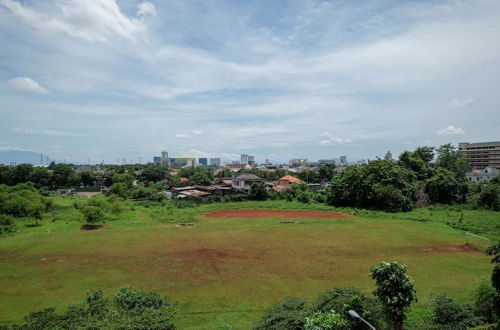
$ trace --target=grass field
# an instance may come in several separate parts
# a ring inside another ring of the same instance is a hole
[[[85,292],[93,288],[102,288],[108,294],[126,284],[168,295],[180,302],[175,324],[181,329],[225,329],[251,327],[266,308],[288,296],[313,297],[324,290],[338,286],[356,286],[369,293],[374,287],[368,276],[369,267],[383,260],[408,264],[408,272],[415,280],[419,300],[413,312],[417,316],[420,309],[428,305],[432,294],[445,293],[467,303],[473,288],[479,280],[489,278],[492,268],[488,257],[481,253],[464,248],[465,232],[452,228],[434,209],[433,214],[407,213],[400,216],[378,212],[343,210],[355,214],[343,219],[294,219],[296,223],[280,224],[281,218],[242,219],[236,218],[203,218],[204,213],[220,209],[255,208],[338,210],[322,205],[306,205],[279,201],[212,204],[190,209],[180,209],[128,204],[120,215],[110,215],[106,227],[98,230],[80,230],[80,215],[72,206],[74,198],[58,198],[56,221],[44,220],[41,227],[19,227],[20,231],[13,235],[0,238],[0,323],[18,322],[29,312],[50,306],[61,308],[69,303],[82,299]],[[498,213],[490,212],[493,223],[481,225],[490,239],[498,239]],[[194,222],[194,226],[178,227],[179,222]],[[470,220],[476,215],[467,213]]]

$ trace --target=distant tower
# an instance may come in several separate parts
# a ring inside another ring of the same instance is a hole
[[[388,151],[385,156],[385,160],[392,160],[392,155],[390,151]]]
[[[43,154],[44,153],[40,153],[40,165],[43,165],[44,161],[43,163],[43,157],[44,159]]]
[[[164,158],[168,158],[168,152],[166,151],[162,151],[161,153],[161,157]]]

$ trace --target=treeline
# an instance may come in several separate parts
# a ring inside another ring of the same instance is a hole
[[[500,178],[496,177],[488,184],[467,181],[465,175],[469,168],[467,161],[460,152],[449,143],[436,149],[431,147],[420,147],[412,151],[406,151],[401,154],[398,161],[376,160],[360,166],[351,166],[340,172],[334,174],[327,192],[327,201],[330,205],[369,208],[393,212],[408,211],[414,208],[434,204],[462,204],[467,203],[474,208],[483,208],[495,210],[500,210]]]

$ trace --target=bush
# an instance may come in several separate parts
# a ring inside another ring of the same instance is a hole
[[[295,330],[303,330],[305,323],[305,319],[308,314],[308,312],[305,306],[305,298],[287,297],[283,303],[274,305],[269,311],[267,311],[260,321],[256,324],[255,330],[280,330],[284,329]]]
[[[440,326],[445,329],[466,329],[469,327],[479,326],[484,324],[483,320],[475,316],[470,306],[462,305],[458,303],[452,298],[440,294],[433,299],[432,320],[433,323]]]
[[[5,233],[9,233],[14,231],[15,225],[15,218],[9,215],[1,214],[0,215],[0,234]]]
[[[163,330],[176,329],[172,322],[176,310],[176,303],[166,297],[161,297],[154,293],[148,293],[128,287],[123,287],[114,295],[113,299],[104,298],[101,290],[93,290],[88,292],[85,301],[69,305],[64,313],[57,314],[55,308],[48,308],[32,313],[25,317],[25,322],[20,325],[14,325],[11,329],[24,329],[28,330],[49,329],[153,329]]]
[[[377,328],[385,328],[383,309],[380,303],[375,299],[367,296],[357,289],[339,287],[323,292],[313,301],[311,309],[316,312],[320,312],[325,313],[332,310],[338,311],[340,313],[345,316],[349,324],[349,329],[365,329],[365,325],[359,320],[347,316],[350,309],[357,311],[362,317]]]
[[[348,323],[341,314],[337,313],[333,310],[327,313],[315,312],[311,316],[306,318],[305,327],[306,330],[338,330],[349,329]]]
[[[495,315],[496,310],[495,306],[496,292],[494,288],[491,285],[489,281],[481,281],[474,291],[474,307],[475,311],[478,316],[483,318],[487,323],[492,323],[496,320]]]
[[[87,223],[88,224],[93,226],[94,225],[99,222],[103,222],[104,220],[104,212],[99,207],[90,205],[85,205],[87,206],[84,206],[80,209],[84,216]]]

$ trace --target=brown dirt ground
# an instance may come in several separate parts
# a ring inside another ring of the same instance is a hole
[[[341,213],[333,212],[298,211],[274,210],[254,209],[238,209],[234,210],[221,210],[213,212],[208,213],[203,216],[207,217],[228,218],[256,218],[279,217],[292,217],[316,218],[347,218],[347,216]]]
[[[457,245],[455,246],[441,246],[425,248],[420,251],[427,252],[476,252],[480,250],[468,245]]]

